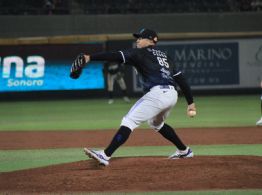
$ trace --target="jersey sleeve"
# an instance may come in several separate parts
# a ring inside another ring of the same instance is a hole
[[[121,50],[119,51],[122,57],[123,61],[123,63],[131,63],[136,61],[139,56],[139,53],[137,48],[131,48],[133,49],[125,50]]]
[[[131,48],[133,49],[126,50],[122,50],[114,52],[103,52],[97,53],[90,55],[90,59],[92,60],[99,61],[106,61],[113,62],[124,63],[135,62],[139,55],[138,49],[136,48]]]
[[[121,52],[101,52],[99,53],[91,54],[90,56],[90,60],[98,61],[102,61],[115,62],[121,63],[124,61],[122,61],[123,59],[120,53]]]
[[[173,76],[174,81],[177,83],[184,95],[188,104],[189,105],[193,103],[194,103],[192,92],[190,87],[186,80],[181,71],[176,71]]]

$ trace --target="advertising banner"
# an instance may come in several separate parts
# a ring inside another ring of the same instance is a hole
[[[194,89],[218,89],[251,88],[258,88],[262,79],[262,38],[254,38],[252,39],[235,39],[201,40],[193,40],[187,41],[183,40],[179,41],[160,41],[157,45],[171,56],[174,60],[176,64],[176,68],[181,71],[182,71],[190,85]],[[134,70],[133,75],[134,91],[141,91],[140,78]]]
[[[238,43],[234,42],[228,42],[226,43],[197,43],[162,45],[159,46],[164,50],[175,60],[177,69],[182,71],[186,77],[190,85],[194,86],[217,85],[228,85],[239,84],[239,68]]]
[[[100,51],[103,49],[102,44],[71,44],[65,45],[63,44],[59,45],[38,45],[0,46],[0,92],[38,91],[59,90],[79,90],[100,89],[104,89],[104,78],[102,70],[103,66],[102,62],[92,63],[85,67],[80,78],[76,80],[69,78],[71,64],[78,54],[82,52],[89,53]]]

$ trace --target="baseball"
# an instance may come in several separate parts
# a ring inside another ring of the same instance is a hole
[[[196,115],[196,111],[191,110],[190,112],[189,110],[189,115],[190,117],[194,117]]]

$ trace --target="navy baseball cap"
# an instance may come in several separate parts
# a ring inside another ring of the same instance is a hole
[[[133,36],[136,38],[146,38],[151,40],[155,42],[155,44],[158,40],[158,36],[156,32],[152,30],[148,29],[145,29],[145,28],[141,30],[137,33],[133,33]]]

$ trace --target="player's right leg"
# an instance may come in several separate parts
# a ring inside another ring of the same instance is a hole
[[[152,127],[155,127],[155,130],[159,132],[163,137],[173,143],[177,148],[176,152],[170,156],[169,155],[169,159],[173,159],[186,158],[193,157],[193,151],[183,143],[179,136],[177,135],[175,131],[172,127],[165,123],[164,124],[160,129],[158,129],[156,128],[162,126],[156,123],[154,125],[151,124]],[[156,122],[156,120],[154,121]]]
[[[177,151],[172,155],[168,158],[173,159],[184,158],[193,157],[193,153],[191,149],[185,145],[176,133],[174,129],[170,126],[163,122],[165,121],[165,120],[168,116],[171,110],[175,104],[176,103],[176,99],[175,98],[175,103],[171,104],[165,109],[164,109],[158,114],[149,120],[148,119],[148,124],[154,129],[162,135],[163,137],[171,142],[177,147]],[[161,98],[163,102],[162,104],[164,104],[166,103],[165,98],[167,97],[163,97]]]

